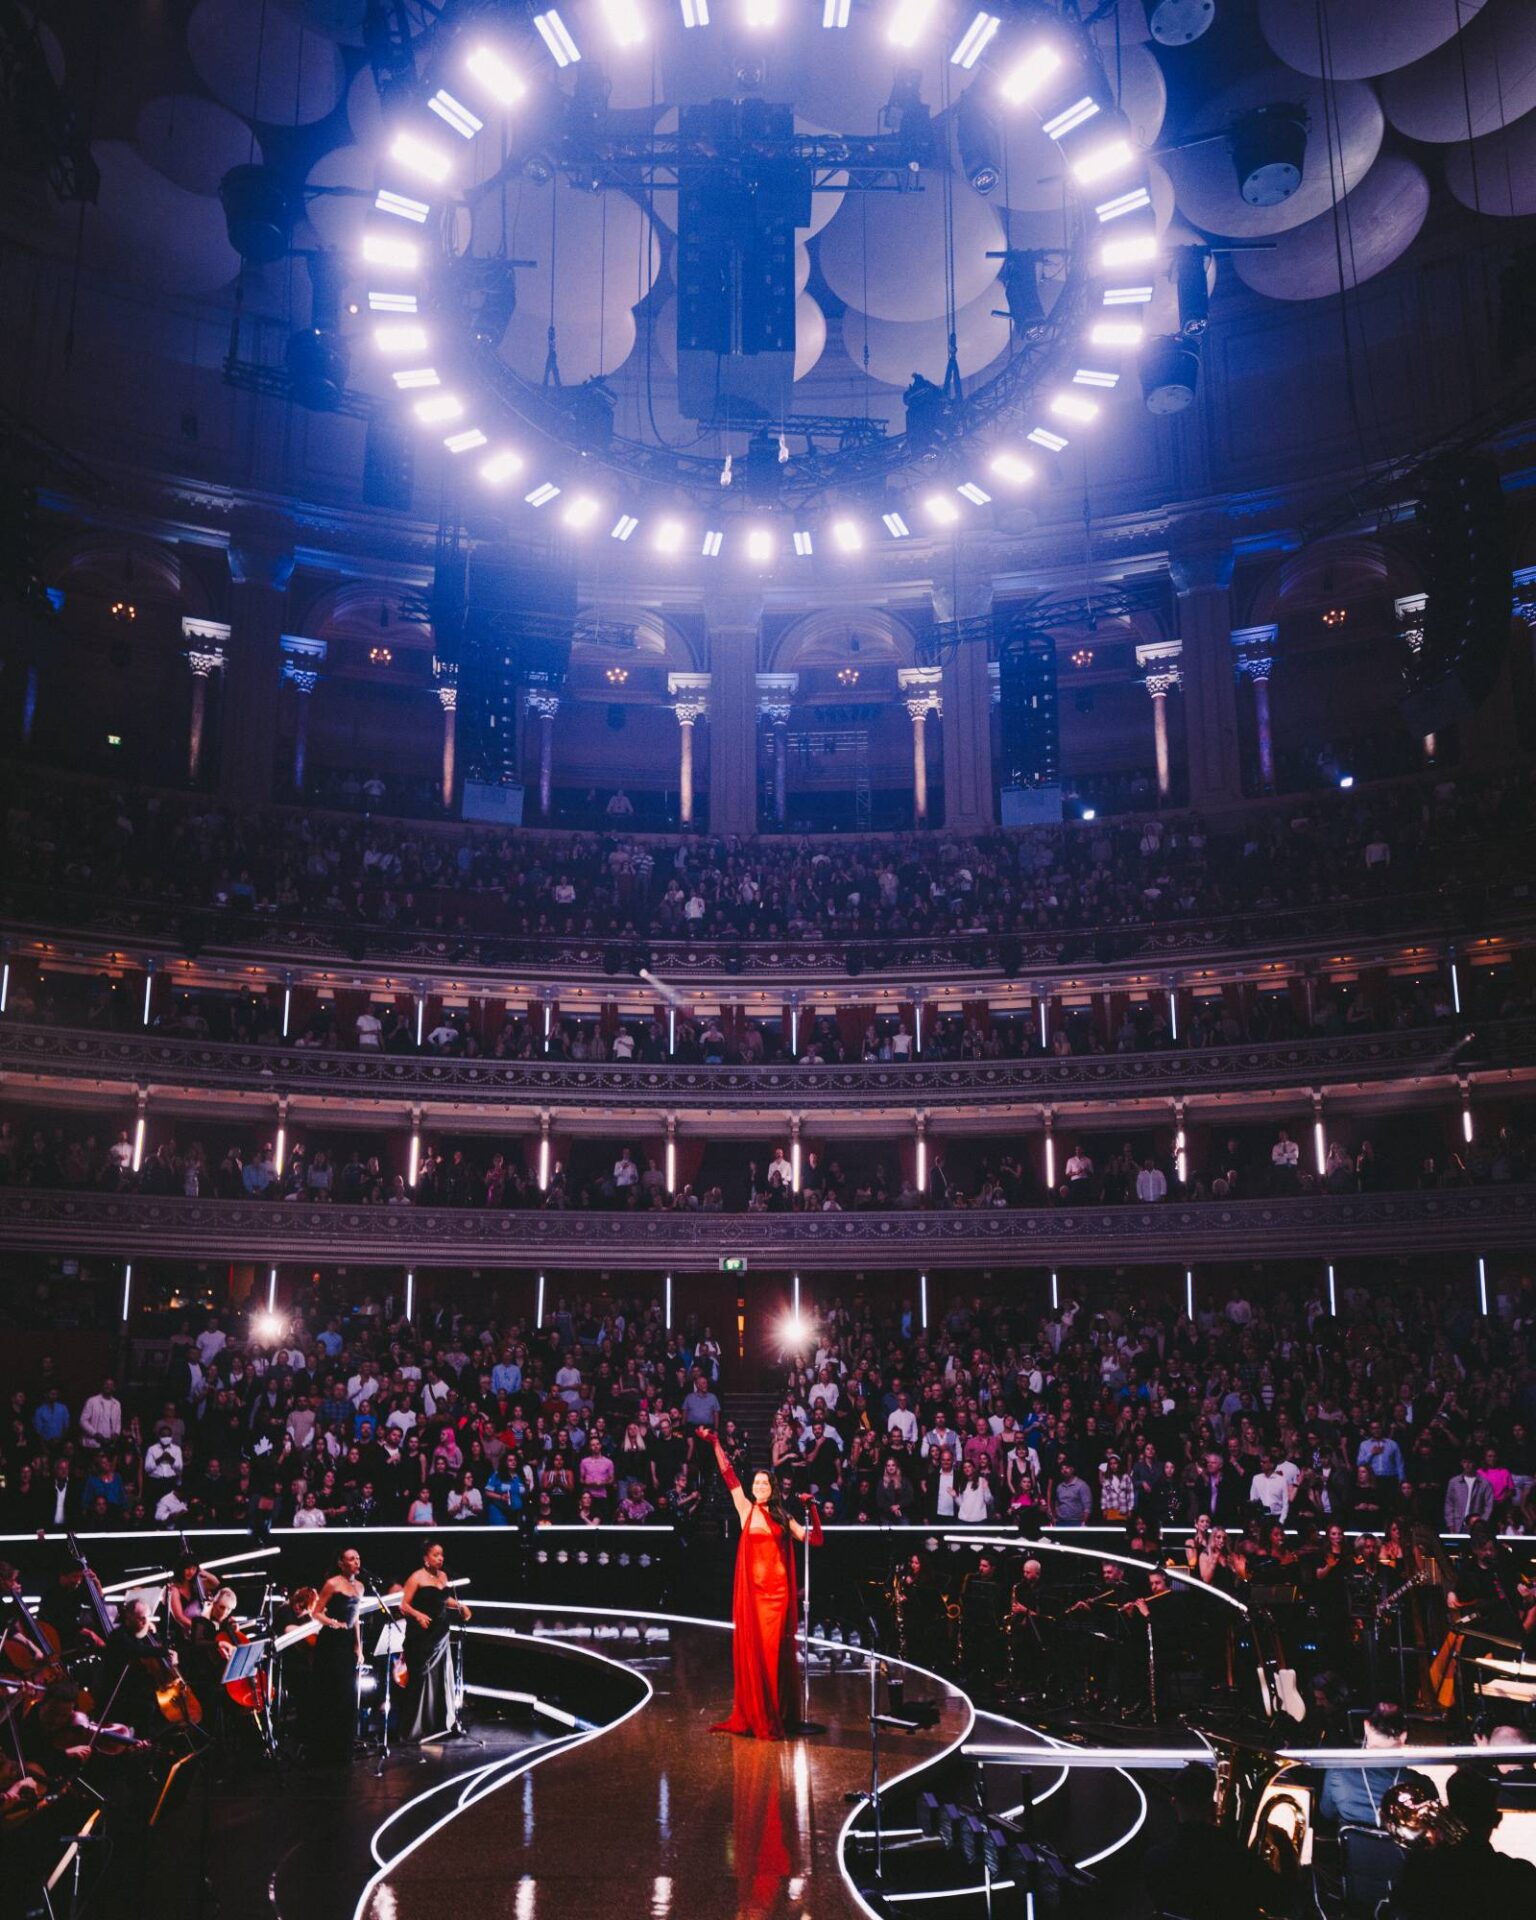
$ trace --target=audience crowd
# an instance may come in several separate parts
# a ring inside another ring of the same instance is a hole
[[[282,1317],[234,1310],[164,1316],[159,1334],[136,1342],[138,1382],[126,1393],[109,1377],[73,1405],[51,1357],[11,1391],[0,1438],[0,1513],[7,1528],[225,1525],[508,1524],[691,1521],[719,1482],[699,1429],[718,1429],[743,1467],[769,1466],[788,1493],[814,1495],[828,1520],[857,1524],[1123,1525],[1143,1544],[1164,1528],[1206,1525],[1204,1577],[1241,1580],[1273,1523],[1318,1536],[1335,1524],[1394,1539],[1414,1524],[1463,1533],[1473,1521],[1536,1535],[1536,1284],[1525,1275],[1498,1282],[1485,1319],[1470,1284],[1416,1280],[1340,1287],[1334,1314],[1321,1289],[1202,1299],[1193,1318],[1146,1282],[1107,1282],[1092,1302],[1070,1295],[1044,1313],[1021,1298],[958,1301],[925,1329],[911,1300],[864,1291],[834,1296],[821,1312],[778,1331],[794,1350],[769,1428],[748,1433],[721,1407],[719,1340],[695,1320],[669,1331],[655,1298],[557,1299],[538,1328],[491,1296],[480,1306],[443,1300],[407,1321],[402,1300],[311,1285]]]
[[[1504,887],[1521,866],[1512,847],[1532,823],[1532,782],[1520,775],[1431,779],[1256,808],[1219,830],[1190,815],[998,832],[971,841],[940,832],[871,839],[640,839],[622,829],[572,837],[317,815],[297,810],[235,811],[208,797],[152,793],[41,779],[31,772],[8,792],[4,848],[10,885],[87,894],[96,902],[154,901],[207,912],[426,931],[445,940],[481,931],[521,940],[834,941],[978,936],[1013,937],[1328,905],[1486,881]]]

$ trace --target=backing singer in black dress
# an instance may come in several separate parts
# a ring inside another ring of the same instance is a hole
[[[459,1601],[450,1588],[444,1570],[444,1550],[440,1542],[432,1541],[424,1548],[423,1564],[408,1577],[400,1600],[406,1628],[402,1658],[406,1673],[400,1732],[401,1740],[419,1742],[444,1733],[451,1725],[449,1615],[454,1612],[466,1624],[471,1617],[470,1609]]]

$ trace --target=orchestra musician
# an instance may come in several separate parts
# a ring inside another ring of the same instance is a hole
[[[203,1571],[195,1555],[185,1552],[176,1561],[172,1578],[166,1583],[166,1634],[170,1644],[182,1648],[195,1637],[197,1623],[203,1619],[208,1602],[217,1593],[220,1583],[216,1575]]]
[[[1024,1561],[1011,1595],[1008,1625],[1010,1676],[1015,1687],[1026,1693],[1043,1692],[1051,1670],[1049,1656],[1053,1623],[1042,1561],[1031,1554]]]

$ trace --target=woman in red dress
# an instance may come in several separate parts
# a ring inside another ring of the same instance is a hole
[[[785,1513],[777,1484],[765,1470],[754,1475],[751,1498],[746,1495],[716,1433],[700,1428],[700,1436],[712,1445],[741,1524],[733,1593],[734,1648],[734,1702],[730,1718],[711,1729],[775,1741],[783,1739],[796,1720],[797,1667],[795,1645],[798,1604],[793,1544],[809,1538],[813,1547],[822,1541],[820,1517],[815,1501],[805,1496],[808,1528]]]

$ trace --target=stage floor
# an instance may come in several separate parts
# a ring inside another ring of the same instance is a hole
[[[554,1916],[600,1913],[609,1920],[706,1920],[742,1915],[821,1919],[863,1912],[838,1867],[839,1839],[850,1811],[843,1796],[869,1783],[868,1674],[862,1663],[812,1675],[812,1714],[826,1732],[775,1746],[708,1732],[728,1712],[732,1693],[730,1630],[703,1623],[671,1622],[665,1649],[619,1651],[610,1643],[571,1643],[618,1659],[643,1674],[651,1692],[621,1719],[561,1748],[495,1764],[470,1750],[464,1770],[493,1765],[429,1829],[393,1859],[387,1835],[381,1848],[387,1860],[355,1909],[360,1920],[441,1920],[445,1911],[473,1912],[490,1920],[553,1920]],[[966,1735],[973,1715],[964,1695],[940,1680],[912,1679],[912,1695],[937,1700],[941,1719],[933,1731],[886,1736],[881,1773],[886,1781],[946,1752]],[[530,1609],[517,1626],[569,1624],[550,1609]]]

